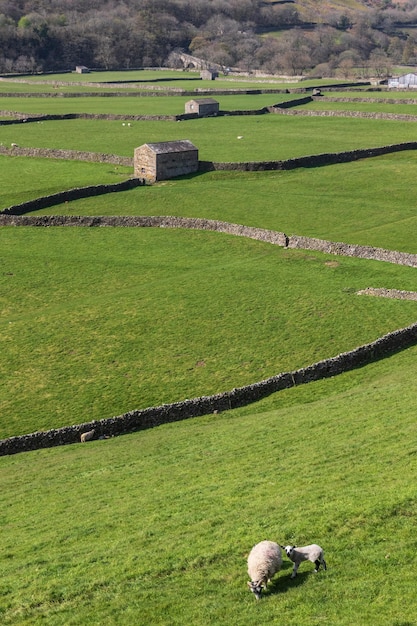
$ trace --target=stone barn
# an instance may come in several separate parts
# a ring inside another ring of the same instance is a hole
[[[388,79],[388,88],[411,89],[417,89],[417,74],[413,73],[409,73],[398,77]]]
[[[76,73],[88,73],[90,72],[89,68],[83,65],[79,65],[77,66],[76,67]]]
[[[173,141],[154,143],[147,143],[135,149],[134,154],[134,177],[140,178],[149,183],[169,179],[174,177],[193,173],[198,171],[198,149],[188,140]]]
[[[196,113],[200,117],[215,115],[217,115],[219,111],[219,102],[212,98],[200,98],[187,101],[185,104],[185,113]]]
[[[200,72],[200,78],[204,80],[215,80],[219,75],[218,71],[214,69],[205,69]]]

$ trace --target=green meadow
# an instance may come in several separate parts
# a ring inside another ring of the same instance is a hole
[[[356,291],[371,285],[413,290],[415,270],[408,268],[341,258],[336,264],[331,256],[286,250],[275,246],[217,234],[160,229],[58,229],[4,228],[2,232],[2,291],[7,295],[3,303],[1,419],[0,437],[120,415],[130,409],[151,406],[231,389],[350,350],[415,321],[415,303],[356,296]],[[360,325],[351,324],[354,318],[362,319]],[[28,388],[31,401],[27,404]]]
[[[414,584],[417,447],[415,418],[417,407],[416,346],[341,375],[279,392],[244,408],[170,424],[124,436],[0,458],[0,623],[5,625],[92,626],[207,626],[256,626],[269,623],[299,626],[413,625],[417,608]],[[178,229],[86,228],[64,227],[38,228],[5,226],[0,228],[0,438],[118,415],[131,410],[229,390],[339,354],[417,321],[417,302],[359,296],[355,292],[368,286],[417,291],[416,268],[279,247],[221,233]],[[56,206],[37,214],[92,215],[171,215],[208,218],[313,237],[416,253],[415,175],[416,153],[409,151],[345,164],[280,172],[210,172]],[[133,157],[133,149],[145,142],[186,138],[198,145],[200,159],[219,161],[257,161],[415,141],[416,127],[413,122],[265,115],[172,122],[135,122],[130,126],[104,120],[74,120],[0,126],[0,143],[99,152]],[[105,164],[1,155],[0,209],[69,188],[127,180],[133,168]],[[246,558],[252,546],[263,539],[300,545],[316,542],[325,548],[328,571],[314,574],[312,563],[302,564],[297,579],[290,580],[292,566],[287,557],[259,603],[247,588]],[[44,99],[50,113],[73,105],[128,115],[133,98]],[[107,75],[107,80],[134,80],[178,73],[133,72]],[[259,96],[220,96],[240,108],[254,108]],[[183,98],[155,97],[155,107],[167,111],[183,105]],[[0,98],[0,110],[31,104],[31,99]],[[154,98],[136,98],[140,106],[150,107]],[[70,79],[89,80],[92,75],[76,75]],[[42,79],[67,80],[66,75]]]
[[[0,92],[0,110],[9,110],[16,112],[30,114],[61,114],[76,113],[126,115],[179,115],[185,112],[185,103],[193,98],[198,98],[198,95],[192,96],[169,96],[165,95],[155,96],[151,94],[139,96],[135,95],[126,96],[102,97],[80,96],[50,98],[44,97],[17,98],[9,97],[2,97]],[[222,111],[249,110],[255,110],[290,100],[295,97],[290,94],[260,94],[258,95],[227,95],[215,96]]]
[[[305,155],[372,147],[417,140],[417,127],[414,123],[388,120],[353,119],[340,117],[330,118],[316,117],[312,118],[269,114],[257,116],[236,116],[190,120],[181,122],[165,121],[132,121],[131,126],[121,121],[75,119],[2,126],[1,131],[1,141],[6,147],[15,142],[23,147],[36,147],[88,151],[133,157],[134,149],[144,143],[184,139],[188,139],[198,147],[200,160],[225,161],[247,161],[280,160]]]
[[[345,111],[373,112],[377,113],[404,114],[417,116],[417,105],[414,101],[408,104],[380,103],[381,102],[332,102],[320,100],[315,100],[315,101],[299,107],[297,108],[320,111],[324,110]]]
[[[225,625],[234,624],[256,626],[269,622],[295,625],[414,624],[416,609],[414,571],[417,506],[414,479],[417,455],[415,436],[416,391],[415,372],[416,347],[380,362],[332,379],[293,389],[248,409],[196,419],[106,441],[40,451],[1,459],[2,576],[0,580],[2,623],[70,625],[90,624]],[[317,540],[326,550],[328,570],[315,575],[311,564],[302,565],[296,581],[290,581],[291,565],[287,559],[259,603],[247,590],[246,557],[253,544],[266,537],[279,542],[305,544]]]
[[[276,88],[306,88],[317,85],[322,86],[344,84],[346,80],[336,79],[308,79],[298,83],[294,80],[283,80],[278,77],[266,77],[225,76],[221,73],[216,81],[199,80],[200,76],[199,71],[151,70],[133,70],[121,72],[105,71],[92,71],[88,73],[81,74],[73,72],[63,74],[29,75],[22,77],[25,83],[34,85],[39,84],[53,84],[57,86],[61,83],[99,83],[103,85],[108,84],[122,88],[124,84],[139,85],[144,84],[176,88],[198,88],[202,87],[215,89],[219,86],[234,89],[247,89],[272,86]],[[7,83],[7,75],[3,80]]]
[[[416,253],[417,239],[409,235],[417,230],[417,219],[414,206],[414,187],[417,154],[413,151],[406,151],[369,159],[318,168],[303,168],[291,171],[273,172],[215,172],[163,182],[157,185],[86,199],[39,211],[38,214],[51,215],[58,213],[77,215],[157,215],[166,214],[185,217],[204,217],[295,234]],[[2,208],[75,186],[80,187],[98,182],[116,182],[132,175],[132,168],[103,164],[0,156],[1,167],[8,175],[0,194]],[[31,179],[31,188],[27,187],[26,178]]]

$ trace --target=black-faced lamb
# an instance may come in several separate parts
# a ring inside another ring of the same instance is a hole
[[[265,540],[255,545],[252,549],[248,557],[248,573],[251,581],[247,583],[250,589],[255,595],[257,599],[261,599],[262,587],[266,588],[268,583],[274,575],[280,570],[282,563],[282,559],[280,546],[274,542]]]
[[[280,546],[286,553],[289,558],[294,564],[293,570],[290,578],[295,578],[299,567],[300,563],[308,560],[315,564],[315,572],[318,572],[321,564],[326,571],[327,567],[324,557],[324,551],[318,544],[312,544],[307,546],[302,547],[290,546]]]

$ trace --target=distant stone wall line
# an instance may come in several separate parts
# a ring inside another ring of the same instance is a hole
[[[114,183],[74,188],[18,204],[0,211],[0,225],[18,225],[13,223],[13,219],[8,222],[7,216],[22,216],[29,212],[35,211],[59,205],[63,203],[89,197],[93,197],[110,193],[129,190],[137,187],[143,185],[142,179],[132,178],[118,183]],[[44,224],[48,226],[54,224]]]
[[[402,121],[417,122],[417,115],[405,114],[399,114],[379,112],[351,111],[347,110],[343,111],[333,110],[316,110],[302,109],[282,108],[276,107],[269,107],[270,112],[272,113],[284,115],[290,115],[325,117],[338,117],[372,119],[378,119],[398,121]]]
[[[417,141],[370,148],[334,153],[326,153],[292,158],[287,160],[271,161],[235,162],[223,162],[199,161],[199,171],[203,172],[210,171],[259,171],[290,170],[303,167],[318,167],[327,165],[345,163],[368,158],[372,158],[383,155],[397,152],[417,149]]]
[[[313,97],[313,100],[328,102],[355,103],[385,104],[404,104],[417,105],[417,99],[408,98],[375,98],[353,97],[341,97],[325,96],[323,95],[318,97]]]
[[[12,213],[17,207],[12,207],[0,213],[0,226],[23,226],[46,227],[60,226],[109,227],[131,227],[178,228],[204,230],[217,232],[250,238],[287,248],[297,249],[312,250],[327,254],[367,259],[387,262],[410,267],[417,267],[417,254],[402,252],[374,247],[330,241],[302,236],[293,235],[289,236],[282,232],[220,221],[201,218],[192,218],[169,216],[71,216],[64,215],[46,216],[28,216],[18,212]],[[139,179],[131,179],[124,183],[126,187],[121,183],[116,186],[100,186],[98,192],[107,193],[129,189],[140,184]],[[33,202],[39,202],[37,209],[53,206],[53,202],[60,194],[56,194]],[[86,190],[89,195],[96,195],[94,187],[72,190],[81,197],[89,197],[81,194]],[[40,206],[43,199],[47,201],[45,207]],[[66,197],[68,192],[62,192],[62,199]],[[21,210],[24,205],[17,205]],[[101,187],[105,188],[102,192]]]
[[[256,171],[289,170],[304,167],[314,167],[349,162],[361,159],[372,158],[386,154],[417,149],[417,142],[413,141],[377,147],[360,149],[335,153],[326,153],[310,155],[283,160],[240,162],[227,162],[199,161],[199,173],[211,171]],[[18,156],[62,159],[109,163],[133,168],[134,162],[133,157],[126,157],[115,155],[73,150],[25,147],[16,145],[11,147],[0,145],[0,154],[11,156]],[[257,114],[257,112],[249,112],[249,114]]]
[[[8,147],[0,144],[0,154],[7,156],[19,156],[39,158],[46,158],[83,161],[91,162],[108,163],[116,165],[121,165],[133,168],[133,157],[127,157],[116,155],[91,152],[60,149],[41,148],[16,146]]]
[[[38,449],[80,442],[81,433],[95,429],[95,438],[115,436],[154,427],[162,424],[223,411],[248,405],[282,389],[337,375],[417,344],[417,323],[387,334],[373,342],[301,369],[276,375],[262,381],[223,393],[145,409],[131,411],[120,416],[92,421],[76,425],[7,438],[0,441],[0,456]],[[160,216],[105,217],[77,216],[18,216],[2,213],[0,217],[0,226],[36,226],[40,227],[59,226],[108,226],[178,228],[190,228],[216,231],[255,239],[286,247],[313,249],[335,254],[377,259],[417,267],[417,255],[346,244],[286,235],[282,233],[214,220]]]

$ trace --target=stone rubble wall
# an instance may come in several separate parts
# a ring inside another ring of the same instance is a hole
[[[93,197],[119,191],[125,191],[143,185],[143,181],[137,178],[133,178],[122,182],[77,188],[70,189],[66,191],[60,192],[18,204],[0,211],[0,225],[4,225],[1,220],[3,216],[11,215],[16,216],[23,215],[32,211],[36,211],[58,205],[67,202],[89,197]]]
[[[416,344],[417,340],[417,324],[392,332],[373,342],[301,369],[276,375],[254,384],[211,396],[205,396],[181,402],[132,411],[120,416],[87,422],[67,427],[12,437],[0,441],[0,456],[38,449],[79,442],[82,433],[95,429],[94,438],[105,438],[154,427],[162,424],[223,411],[250,404],[282,389],[337,375],[379,359]],[[303,237],[288,237],[283,233],[204,219],[142,216],[122,217],[56,216],[18,216],[2,213],[0,217],[0,225],[5,226],[97,226],[183,228],[204,229],[257,239],[285,247],[314,249],[335,254],[350,254],[354,256],[409,264],[417,268],[417,255],[335,243]]]
[[[417,122],[417,115],[405,114],[400,114],[377,112],[354,111],[344,110],[346,111],[330,110],[307,110],[309,109],[298,110],[287,108],[270,107],[270,112],[272,113],[284,115],[294,115],[316,117],[346,117],[355,118],[378,119],[400,121],[404,121]]]
[[[365,289],[358,291],[356,295],[367,295],[381,297],[396,299],[409,300],[413,300],[417,301],[417,292],[393,289],[379,288],[375,288],[369,287]]]
[[[254,384],[211,396],[205,396],[170,404],[132,411],[116,417],[92,421],[66,427],[12,437],[0,441],[0,456],[80,442],[81,433],[94,430],[94,439],[103,439],[150,428],[164,424],[209,414],[217,413],[248,405],[278,391],[314,381],[335,376],[359,367],[416,344],[417,340],[417,323],[407,327],[385,335],[378,340],[332,358],[320,361],[308,367],[276,375]]]
[[[189,418],[223,411],[250,404],[282,389],[336,375],[364,365],[411,346],[417,344],[417,323],[390,333],[371,343],[295,371],[282,373],[257,383],[223,393],[145,409],[132,411],[116,417],[8,438],[0,441],[0,456],[49,447],[79,442],[81,433],[95,429],[95,438],[106,438]],[[134,216],[127,217],[51,216],[28,216],[24,213],[52,206],[73,199],[128,189],[144,183],[138,179],[130,179],[123,183],[71,190],[11,207],[0,212],[0,226],[105,226],[190,228],[210,230],[257,239],[285,247],[315,250],[331,254],[352,256],[395,263],[417,267],[417,255],[298,236],[288,236],[283,233],[212,220],[187,218]],[[283,162],[271,162],[275,169],[288,169],[343,162],[403,150],[417,149],[417,141],[393,146],[335,154],[304,157]],[[247,165],[258,166],[266,164],[214,164],[209,166],[227,166],[223,169],[241,169],[249,172]]]
[[[133,167],[133,157],[126,157],[110,154],[106,154],[91,152],[59,149],[37,148],[29,148],[17,146],[11,147],[0,145],[0,154],[8,156],[19,156],[39,158],[46,158],[70,160],[75,160],[91,162],[107,163],[116,165],[120,165],[129,167]]]
[[[334,153],[326,153],[300,157],[279,161],[229,162],[222,162],[200,161],[199,169],[201,172],[214,171],[253,171],[290,170],[302,167],[317,167],[334,164],[350,162],[361,159],[377,157],[386,154],[409,150],[417,150],[417,142],[406,142],[385,146]]]
[[[289,236],[282,232],[230,223],[218,220],[169,216],[71,216],[65,215],[43,216],[35,216],[23,215],[24,209],[33,204],[36,208],[26,210],[39,210],[63,202],[67,201],[69,192],[64,192],[11,207],[0,212],[0,226],[25,226],[42,227],[65,226],[135,227],[176,228],[207,230],[245,237],[288,248],[310,250],[340,256],[346,256],[387,262],[404,266],[417,267],[417,254],[396,251],[373,247],[342,243],[294,235]],[[75,194],[75,199],[130,189],[143,184],[139,179],[130,179],[124,183],[82,188],[71,190]]]

